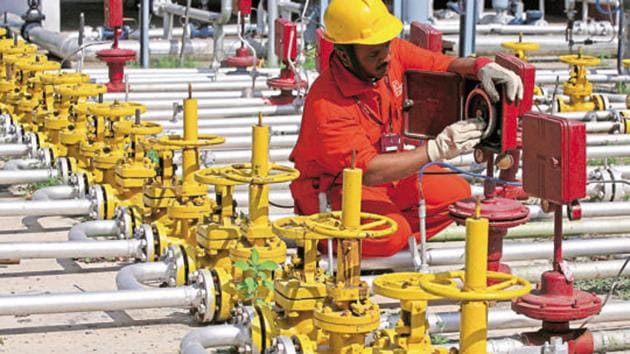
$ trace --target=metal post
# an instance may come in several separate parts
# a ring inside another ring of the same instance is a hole
[[[460,57],[467,57],[475,52],[476,22],[476,16],[477,8],[476,10],[477,0],[462,0],[463,5],[462,9],[463,9],[460,19],[459,51],[458,52]]]
[[[149,20],[149,16],[150,0],[142,0],[141,5],[141,34],[140,47],[141,45],[140,58],[142,68],[146,69],[150,67],[149,60],[149,29],[150,25]]]
[[[267,0],[267,12],[268,30],[267,37],[268,35],[267,63],[269,67],[274,67],[278,66],[278,60],[275,51],[275,21],[278,15],[278,11],[277,0]]]

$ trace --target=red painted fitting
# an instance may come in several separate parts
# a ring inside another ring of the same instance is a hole
[[[136,56],[135,51],[126,49],[116,48],[102,50],[97,52],[97,57],[108,65],[109,82],[106,85],[108,89],[108,92],[125,92],[124,77],[124,70],[126,62],[134,60]]]
[[[551,332],[543,330],[540,330],[536,332],[523,333],[521,336],[521,340],[527,345],[532,346],[541,346],[550,341],[551,337],[561,337],[563,342],[568,343],[569,354],[592,354],[594,351],[594,345],[592,333],[587,329],[574,329],[576,330],[571,330],[555,332]]]
[[[245,47],[241,47],[236,50],[236,55],[228,57],[225,62],[228,67],[233,67],[239,69],[244,69],[251,66],[255,66],[257,63],[257,59],[253,56],[251,54],[249,49]]]

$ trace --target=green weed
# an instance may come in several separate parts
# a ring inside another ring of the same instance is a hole
[[[239,260],[234,263],[235,267],[242,270],[244,276],[241,282],[237,284],[237,288],[241,293],[246,301],[251,301],[251,303],[260,306],[269,306],[269,303],[264,300],[267,291],[273,291],[273,283],[270,278],[269,273],[275,270],[278,266],[276,262],[269,260],[261,261],[259,253],[257,249],[253,247],[250,257],[247,261]]]

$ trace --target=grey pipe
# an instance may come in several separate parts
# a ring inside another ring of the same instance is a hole
[[[587,145],[590,146],[615,145],[625,145],[630,144],[630,135],[624,134],[607,134],[595,135],[589,134],[586,138]]]
[[[84,199],[74,199],[72,200],[59,200],[52,202],[43,200],[29,201],[8,201],[0,202],[0,216],[65,216],[88,215],[91,207],[91,202]]]
[[[198,112],[199,119],[220,118],[242,117],[250,115],[255,116],[261,113],[264,115],[285,115],[298,114],[300,111],[300,107],[293,105],[281,105],[277,106],[267,105],[269,106],[248,107],[228,108],[206,109],[199,109]],[[156,111],[152,112],[148,112],[143,115],[143,119],[159,121],[160,120],[168,120],[173,118],[173,112],[165,111]]]
[[[56,171],[49,169],[33,169],[29,170],[0,170],[0,185],[5,185],[24,184],[40,182],[46,181],[56,176]]]
[[[59,185],[57,186],[52,186],[38,189],[32,194],[31,198],[32,200],[41,201],[64,200],[78,198],[78,190],[76,187],[68,185]]]
[[[83,241],[41,242],[0,243],[0,259],[47,259],[70,258],[114,257],[122,257],[133,258],[142,256],[143,245],[141,240],[131,239],[129,240],[123,240]]]
[[[566,240],[563,244],[563,251],[565,258],[583,256],[606,255],[630,253],[630,238],[618,238]],[[538,259],[551,259],[553,250],[553,242],[527,243],[504,242],[502,261],[508,261]],[[362,261],[362,269],[371,270],[378,269],[382,270],[393,269],[400,271],[404,269],[413,269],[412,259],[409,251],[405,250],[390,257],[381,257],[367,258]],[[459,264],[463,264],[465,256],[463,248],[454,247],[452,248],[428,248],[427,253],[427,263],[433,266]],[[321,267],[326,269],[327,263],[327,257],[322,256]]]
[[[615,277],[618,273],[624,264],[626,260],[612,260],[610,261],[584,262],[566,262],[568,267],[576,280],[591,279],[601,279]],[[531,282],[538,283],[542,273],[553,268],[550,262],[546,264],[538,264],[523,266],[511,266],[511,273],[526,279]],[[626,267],[621,276],[626,276],[630,275],[630,267]]]
[[[19,170],[32,169],[36,166],[42,163],[39,159],[12,159],[5,162],[3,168],[5,170]]]
[[[163,282],[168,281],[171,276],[171,265],[162,261],[157,262],[137,263],[123,267],[116,275],[116,282],[118,290],[138,290],[150,288],[155,288],[145,285],[145,282],[152,281],[158,281]]]
[[[235,81],[231,82],[209,82],[205,83],[193,82],[192,85],[193,92],[202,91],[230,91],[247,89],[251,87],[251,82],[243,81]],[[188,83],[178,83],[166,85],[162,85],[156,82],[151,84],[130,84],[130,92],[182,92],[188,89]],[[257,79],[255,85],[255,90],[267,90],[266,80],[261,79]]]
[[[228,324],[209,326],[191,331],[182,339],[180,346],[180,354],[206,354],[209,348],[231,347],[236,346],[241,346],[249,342],[250,335],[245,327]]]
[[[222,165],[243,162],[251,161],[251,150],[238,150],[236,151],[212,151],[208,154],[208,158],[205,162],[210,166],[215,165]],[[286,161],[292,149],[274,149],[270,151],[270,161],[276,162],[277,161]]]
[[[21,144],[0,144],[0,157],[5,157],[24,156],[29,153],[31,149],[27,144]]]
[[[619,216],[630,215],[630,202],[597,202],[593,203],[581,203],[582,213],[582,218],[602,217]],[[553,213],[545,213],[539,205],[528,205],[530,213],[530,220],[548,219],[553,217]],[[566,210],[563,211],[566,217]]]
[[[72,242],[80,242],[91,241],[90,238],[102,236],[118,236],[124,233],[126,231],[120,229],[119,222],[116,220],[94,220],[80,223],[73,226],[68,233],[68,240]]]
[[[209,128],[198,128],[198,134],[208,134],[217,135],[229,138],[227,143],[221,145],[221,149],[228,147],[236,146],[235,143],[239,142],[239,147],[251,147],[251,130],[252,130],[251,126],[241,126],[243,127]],[[279,136],[287,137],[288,136],[292,136],[296,137],[299,132],[299,125],[295,124],[296,125],[270,125],[270,137]],[[171,128],[163,130],[163,135],[167,135],[176,134],[181,135],[183,131],[182,123],[175,128]],[[295,143],[295,137],[292,142],[288,140],[284,142],[276,140],[272,143],[274,147],[278,147],[278,144],[292,144],[287,146],[293,146]],[[240,141],[249,139],[249,145],[241,145],[244,143]]]
[[[569,236],[589,234],[617,234],[630,233],[630,220],[623,218],[591,219],[584,219],[577,221],[567,222],[563,224],[563,232],[564,236]],[[530,222],[525,224],[508,230],[507,238],[549,237],[554,235],[553,222],[545,221],[539,222]],[[455,241],[461,241],[465,240],[465,228],[459,226],[453,225],[448,227],[432,238],[428,242]]]
[[[274,36],[275,34],[275,21],[278,16],[278,11],[277,0],[267,0],[267,25],[268,29],[267,33],[269,37]],[[267,43],[267,62],[269,66],[274,67],[278,66],[278,59],[276,55],[275,48],[275,40],[269,40]]]
[[[127,97],[128,101],[144,103],[144,101],[153,100],[165,100],[173,102],[180,103],[183,99],[188,97],[187,92],[152,92],[148,93],[142,92],[130,92]],[[200,100],[205,99],[215,99],[244,98],[243,90],[237,90],[235,91],[202,91],[194,93],[194,97]],[[124,101],[126,97],[124,93],[111,93],[104,96],[104,101],[110,102],[115,100]],[[264,91],[259,91],[260,95],[266,97],[267,97],[276,93],[271,90],[266,90]]]
[[[516,313],[510,309],[502,309],[490,308],[488,311],[488,330],[524,328],[540,326],[540,321]],[[460,311],[448,312],[433,312],[430,307],[427,313],[427,317],[429,324],[429,332],[434,334],[459,332]],[[623,321],[627,321],[630,317],[630,302],[609,302],[602,310],[600,314],[592,318],[589,323],[599,323]],[[390,323],[397,320],[397,316],[389,319]],[[573,323],[578,326],[584,321],[577,321]]]
[[[29,295],[13,295],[0,297],[0,315],[7,315],[20,316],[41,314],[100,311],[108,311],[138,309],[170,307],[190,308],[195,306],[202,296],[201,291],[193,286],[184,286],[184,287],[135,290],[53,294]]]

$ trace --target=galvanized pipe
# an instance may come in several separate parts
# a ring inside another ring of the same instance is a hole
[[[227,91],[242,90],[251,88],[251,82],[245,81],[235,81],[233,82],[203,82],[205,83],[197,82],[193,82],[192,85],[193,92],[204,91]],[[129,84],[129,92],[181,92],[187,89],[189,83],[177,83],[166,85],[162,85],[158,82],[148,84]],[[269,89],[266,83],[266,79],[257,79],[254,86],[255,90],[267,90]]]
[[[201,290],[191,286],[135,290],[94,292],[50,294],[0,296],[0,315],[22,316],[40,314],[101,311],[109,311],[139,309],[171,307],[192,308],[202,297]]]
[[[291,115],[300,113],[300,107],[292,105],[281,105],[277,106],[268,105],[266,106],[229,108],[203,109],[198,110],[199,119],[222,118],[241,117],[251,115],[257,115],[261,113],[266,116],[271,115]],[[173,110],[169,111],[149,111],[143,115],[143,119],[151,121],[173,120]],[[178,118],[182,113],[178,113]]]
[[[15,144],[14,142],[10,144],[0,144],[0,157],[21,156],[27,155],[31,149],[28,145],[19,143]]]
[[[210,151],[206,160],[205,161],[208,166],[216,165],[223,165],[235,163],[246,162],[251,160],[251,150],[238,150],[236,151]],[[286,161],[292,149],[274,149],[269,151],[270,161],[276,162],[279,161]]]
[[[567,222],[563,224],[563,236],[571,236],[589,234],[622,234],[626,233],[630,234],[630,221],[626,217],[622,218],[590,219]],[[544,221],[538,222],[531,222],[509,229],[506,238],[522,238],[549,237],[554,235],[553,222]],[[451,225],[430,239],[429,242],[457,241],[461,241],[465,240],[465,230],[462,226]]]
[[[46,181],[56,176],[57,172],[50,169],[32,169],[30,170],[0,170],[0,185],[5,185],[24,184],[40,182]]]
[[[3,168],[5,170],[19,170],[32,169],[41,164],[41,161],[38,159],[12,159],[5,162]]]
[[[10,201],[0,202],[0,216],[67,216],[88,215],[92,204],[90,201],[83,199],[74,199],[72,200],[57,200],[53,202],[44,200],[18,201]]]
[[[181,103],[181,100],[188,97],[187,92],[149,92],[131,92],[127,94],[123,93],[109,93],[103,96],[104,101],[109,102],[116,100],[121,101],[127,100],[133,102],[137,102],[142,103],[151,100],[163,100],[170,101],[174,103]],[[234,91],[202,91],[194,93],[194,97],[200,100],[205,99],[217,99],[240,98],[244,98],[244,93],[241,89]],[[271,90],[258,91],[258,92],[263,98],[277,93]]]
[[[212,134],[227,137],[234,139],[249,139],[250,143],[244,147],[251,147],[251,126],[244,126],[219,128],[214,127],[210,128],[198,128],[198,134]],[[299,132],[299,124],[287,125],[270,125],[270,136],[296,136]],[[183,128],[181,124],[169,124],[170,128],[164,128],[163,135],[178,134],[182,134]],[[222,148],[227,147],[223,143],[220,147]],[[237,141],[233,140],[229,142],[233,144]],[[276,144],[281,141],[276,140]]]
[[[568,258],[582,256],[606,255],[630,253],[630,239],[624,238],[605,238],[603,239],[576,239],[564,241],[563,246],[564,256]],[[541,259],[551,259],[553,250],[553,242],[525,243],[504,242],[502,261]],[[362,261],[362,269],[369,270],[395,270],[400,271],[413,268],[412,258],[409,251],[405,250],[390,257],[381,257],[367,258]],[[463,248],[459,247],[451,248],[428,248],[427,253],[427,261],[429,265],[435,266],[442,265],[463,264],[465,256]],[[320,265],[325,269],[328,261],[324,254]]]
[[[588,146],[595,146],[618,145],[625,145],[630,144],[630,135],[624,134],[608,134],[594,135],[590,134],[586,136],[586,141]]]
[[[56,186],[52,186],[38,189],[32,194],[31,199],[40,201],[63,200],[72,199],[77,198],[79,193],[78,188],[68,185],[60,185]]]
[[[142,254],[142,240],[130,239],[128,240],[104,240],[96,242],[90,240],[84,241],[39,242],[5,243],[0,243],[0,259],[48,259],[71,258],[112,257],[140,257]]]
[[[249,342],[250,338],[249,332],[245,327],[229,324],[209,326],[191,331],[182,339],[180,346],[180,354],[206,354],[208,348],[215,348],[241,346]]]
[[[608,261],[586,262],[565,262],[576,280],[591,279],[598,279],[611,278],[616,276],[624,265],[625,260],[612,260]],[[511,273],[526,279],[531,282],[538,283],[542,273],[553,268],[551,263],[545,264],[536,264],[524,266],[511,266]],[[630,267],[626,267],[622,274],[623,277],[630,275]]]
[[[91,241],[91,237],[108,236],[118,236],[125,231],[120,229],[118,220],[93,220],[80,223],[73,226],[68,233],[68,240],[72,242],[80,242]]]
[[[154,262],[137,263],[123,267],[116,275],[116,282],[118,290],[138,290],[150,288],[155,288],[144,284],[147,282],[152,281],[163,282],[168,281],[171,276],[171,265],[162,261]]]
[[[605,217],[630,215],[630,202],[596,202],[592,203],[581,203],[582,213],[582,218]],[[553,213],[545,213],[542,209],[540,205],[527,205],[530,212],[530,220],[549,219],[553,217]],[[563,211],[566,218],[566,210]]]

